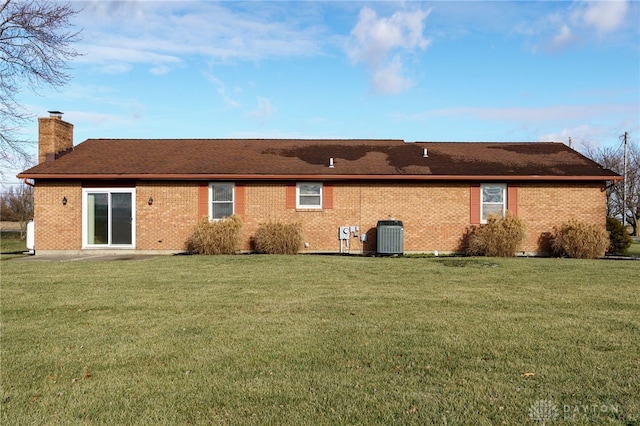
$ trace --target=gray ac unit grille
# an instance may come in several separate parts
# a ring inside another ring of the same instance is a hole
[[[383,221],[379,221],[377,225],[377,252],[380,254],[403,254],[404,230],[402,222],[394,220],[385,220]]]

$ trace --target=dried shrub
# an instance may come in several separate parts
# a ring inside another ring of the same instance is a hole
[[[610,244],[608,250],[609,253],[623,255],[627,254],[628,250],[631,245],[633,240],[628,233],[625,227],[617,218],[607,217],[606,228],[609,234],[609,238]]]
[[[467,231],[463,239],[466,239],[466,253],[470,255],[481,255],[493,257],[513,257],[526,236],[524,222],[519,218],[508,213],[504,218],[496,215],[492,215],[487,219],[487,223],[481,226],[477,226]]]
[[[538,239],[538,253],[542,255],[549,255],[553,253],[553,234],[550,232],[542,232]]]
[[[459,253],[463,253],[469,255],[474,255],[470,249],[470,242],[471,240],[479,230],[480,226],[476,225],[471,225],[465,229],[464,233],[460,238],[457,250]]]
[[[608,234],[605,228],[601,226],[593,224],[588,224],[572,219],[558,228],[554,228],[553,249],[555,254],[561,256],[566,256],[574,258],[589,259],[598,258],[604,254],[610,243]]]
[[[237,252],[239,246],[242,223],[240,217],[236,215],[231,216],[217,221],[209,221],[208,218],[203,218],[198,224],[194,226],[192,233],[187,240],[186,245],[187,251],[197,254],[215,255],[222,254],[233,254]]]
[[[254,248],[258,253],[271,254],[296,254],[299,250],[302,244],[302,227],[300,223],[285,223],[272,221],[267,223],[261,224],[256,231],[253,240]]]

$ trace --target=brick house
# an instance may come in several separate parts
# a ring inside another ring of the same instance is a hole
[[[528,234],[521,251],[528,253],[542,252],[544,236],[570,217],[605,226],[605,186],[621,178],[561,143],[510,143],[406,142],[398,140],[122,139],[90,139],[73,147],[73,126],[63,120],[58,112],[48,117],[39,119],[39,164],[17,175],[35,186],[35,249],[37,254],[66,251],[72,253],[100,250],[145,253],[176,253],[184,250],[184,244],[194,225],[204,216],[215,219],[234,213],[243,218],[242,250],[249,251],[251,237],[261,223],[274,220],[302,223],[305,244],[302,252],[376,252],[376,223],[392,218],[402,221],[404,252],[458,252],[461,238],[470,225],[482,223],[490,213],[512,212],[525,222]],[[339,240],[339,228],[348,227],[348,235]]]

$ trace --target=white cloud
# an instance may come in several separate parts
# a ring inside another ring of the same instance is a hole
[[[573,45],[582,45],[596,41],[601,43],[606,34],[608,40],[615,42],[635,36],[637,32],[635,27],[628,25],[634,20],[630,16],[637,13],[637,5],[633,10],[628,1],[624,0],[600,0],[594,1],[576,0],[571,3],[565,2],[539,2],[535,5],[543,4],[548,9],[546,13],[538,14],[532,14],[530,19],[520,21],[513,26],[512,31],[526,37],[532,42],[532,51],[537,52],[557,52]]]
[[[633,131],[640,113],[640,105],[633,102],[628,103],[612,103],[577,105],[553,105],[537,107],[522,107],[504,108],[460,107],[435,109],[413,114],[394,114],[393,119],[400,121],[417,122],[421,123],[442,120],[452,120],[462,123],[476,123],[466,125],[480,128],[497,124],[503,126],[510,127],[520,133],[525,130],[528,135],[541,135],[536,138],[541,141],[546,140],[567,142],[570,136],[575,146],[589,141],[606,140],[624,129],[629,129]],[[550,130],[559,128],[564,130]]]
[[[127,116],[123,115],[90,112],[86,111],[69,111],[66,113],[67,119],[78,125],[85,123],[89,124],[94,127],[97,126],[101,127],[110,126],[129,126],[141,119],[140,113],[134,112]]]
[[[100,66],[100,72],[107,74],[121,74],[129,72],[133,67],[132,65],[127,63],[121,62],[115,62],[113,63],[105,63]]]
[[[570,127],[565,127],[554,132],[542,134],[538,137],[538,141],[559,141],[571,146],[574,150],[583,151],[586,149],[596,149],[602,146],[618,146],[622,132],[620,127],[612,123],[600,124],[583,124]]]
[[[275,112],[275,108],[272,104],[270,99],[258,96],[257,101],[258,104],[257,109],[251,112],[251,117],[257,119],[262,122],[268,120]]]
[[[571,31],[569,27],[565,24],[563,24],[559,31],[553,39],[551,44],[553,49],[559,49],[568,45],[573,41],[573,36]]]
[[[204,77],[213,85],[225,104],[229,107],[234,108],[240,107],[241,103],[228,95],[226,87],[224,83],[210,73],[204,73]]]
[[[377,67],[372,70],[371,80],[372,86],[377,93],[396,94],[400,93],[409,88],[413,85],[410,79],[402,77],[402,63],[397,57],[395,60],[388,64]]]
[[[124,39],[104,41],[112,45],[92,45],[80,44],[79,51],[88,51],[89,54],[78,57],[75,61],[79,63],[85,63],[96,64],[100,66],[101,71],[108,73],[121,73],[129,71],[136,64],[146,64],[151,65],[150,72],[156,74],[169,72],[169,66],[181,63],[181,59],[176,56],[157,53],[147,50],[143,47],[138,48],[133,43],[129,43]],[[127,45],[129,47],[124,48],[119,46]]]
[[[274,57],[307,56],[322,54],[323,46],[327,41],[324,27],[299,21],[286,5],[255,2],[249,7],[240,3],[188,2],[150,2],[130,1],[116,2],[92,1],[80,13],[78,26],[84,28],[78,50],[85,53],[77,62],[92,63],[111,68],[114,62],[132,65],[148,65],[152,73],[165,73],[182,62],[189,56],[200,55],[214,61],[246,60],[253,61]],[[123,66],[120,70],[128,70]]]
[[[626,0],[613,0],[601,1],[593,1],[585,2],[585,7],[580,9],[581,17],[585,24],[589,26],[594,27],[600,32],[607,32],[612,31],[620,27],[624,21],[627,13],[628,7]]]
[[[170,67],[166,65],[159,65],[150,69],[150,72],[155,75],[162,75],[166,74],[170,71]]]
[[[371,75],[371,83],[373,91],[379,93],[399,93],[412,85],[411,80],[403,76],[404,67],[401,55],[417,50],[425,50],[432,42],[423,37],[424,23],[430,12],[421,10],[395,12],[390,18],[378,17],[375,11],[367,7],[361,9],[358,21],[352,31],[346,46],[346,52],[353,63],[362,63],[366,64]]]
[[[599,140],[606,137],[609,132],[606,131],[600,127],[595,127],[583,124],[570,128],[564,128],[558,131],[543,134],[538,137],[538,141],[552,141],[563,142],[568,145],[570,139],[572,148],[576,149],[590,145],[595,140]]]

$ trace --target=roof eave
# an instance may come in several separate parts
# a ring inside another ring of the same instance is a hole
[[[427,175],[405,174],[382,175],[370,174],[359,175],[347,174],[306,175],[300,174],[272,174],[268,175],[250,174],[80,174],[58,173],[47,174],[27,173],[21,173],[16,176],[21,179],[89,180],[177,180],[181,181],[192,180],[271,180],[286,181],[297,180],[312,181],[316,180],[325,181],[386,180],[437,181],[567,181],[621,181],[623,176],[615,175],[584,175],[580,176],[566,175]]]

